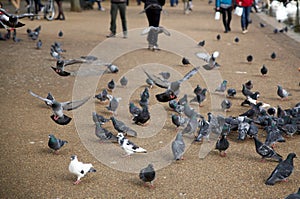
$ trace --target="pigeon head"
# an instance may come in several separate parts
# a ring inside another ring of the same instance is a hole
[[[56,137],[52,134],[48,134],[50,135],[48,137],[51,139]]]
[[[58,67],[62,67],[64,65],[64,61],[62,60],[57,60],[56,66]]]
[[[124,138],[124,134],[122,133],[118,133],[116,137],[119,138]]]
[[[214,59],[218,57],[219,56],[219,52],[217,51],[215,51],[212,55],[213,60]]]
[[[290,159],[297,158],[296,154],[294,153],[290,153],[289,155],[288,153],[287,159]]]
[[[71,158],[71,160],[73,160],[77,159],[77,156],[76,155],[72,155]]]

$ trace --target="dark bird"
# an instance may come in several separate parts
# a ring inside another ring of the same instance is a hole
[[[177,128],[181,126],[183,126],[187,123],[188,119],[188,118],[183,117],[179,115],[173,114],[172,113],[171,120],[172,118],[172,122],[175,126],[176,125]]]
[[[107,142],[114,142],[114,143],[118,141],[117,137],[111,132],[107,129],[102,127],[100,123],[98,122],[94,124],[96,125],[95,129],[95,135],[100,139],[100,143]]]
[[[152,164],[149,164],[147,167],[142,169],[139,174],[139,177],[145,184],[149,182],[150,184],[150,188],[153,188],[154,187],[153,182],[155,178],[155,176],[156,174]]]
[[[103,125],[103,124],[108,122],[111,120],[104,117],[105,116],[100,115],[95,112],[92,112],[92,116],[94,123],[100,123],[98,124]]]
[[[202,89],[200,93],[196,95],[193,99],[190,100],[190,103],[195,102],[196,102],[200,105],[198,106],[202,106],[202,101],[203,103],[206,99],[206,95],[207,89],[205,88],[203,89]]]
[[[227,96],[230,97],[234,97],[235,96],[237,92],[236,93],[236,89],[232,88],[229,88],[227,91]]]
[[[205,45],[205,40],[203,40],[199,42],[198,45],[202,47]]]
[[[277,88],[277,94],[282,100],[287,99],[288,96],[291,96],[291,94],[284,89],[283,90],[282,86],[278,85]]]
[[[185,66],[191,64],[189,60],[187,58],[183,57],[182,60],[182,64]]]
[[[116,119],[115,117],[112,117],[110,118],[113,124],[113,126],[115,129],[116,130],[119,132],[124,133],[126,135],[132,136],[136,137],[137,136],[137,132],[130,128],[131,127],[126,126],[126,124],[125,123],[121,121]]]
[[[58,37],[61,37],[59,38],[63,37],[63,33],[61,29],[58,33]]]
[[[222,110],[226,112],[229,111],[232,105],[231,101],[227,99],[225,99],[221,102],[221,106]]]
[[[106,89],[103,89],[99,94],[95,95],[95,99],[96,98],[102,102],[103,102],[109,99],[108,97],[108,93]]]
[[[264,28],[266,25],[263,23],[261,22],[259,23],[261,28]]]
[[[135,106],[133,102],[130,102],[129,105],[129,111],[132,115],[134,117],[138,115],[142,112],[142,110],[136,106]]]
[[[262,76],[266,76],[266,75],[268,72],[268,70],[266,66],[265,65],[264,63],[263,65],[260,70],[260,71],[262,75]]]
[[[249,63],[253,61],[253,56],[252,55],[248,55],[247,58],[246,58]]]
[[[148,108],[148,106],[144,106],[143,105],[142,110],[138,115],[133,118],[133,120],[135,123],[136,124],[143,125],[147,123],[150,119],[150,114]]]
[[[265,184],[268,185],[274,185],[276,182],[281,181],[287,181],[287,179],[292,173],[294,169],[293,160],[295,157],[296,159],[296,154],[294,153],[290,153],[284,161],[279,162],[279,163],[275,168],[268,179],[266,180]]]
[[[278,125],[273,124],[273,122],[269,121],[268,120],[269,126],[267,126],[263,129],[267,132],[267,134],[265,142],[266,145],[274,147],[277,142],[285,142],[285,141],[284,137],[283,137],[281,132],[277,126]],[[267,119],[270,120],[271,120],[271,118]]]
[[[271,107],[267,109],[267,113],[272,116],[274,116],[276,113],[276,109],[273,107]]]
[[[294,193],[290,194],[284,199],[300,199],[300,186],[297,193]]]
[[[55,154],[57,154],[59,149],[63,147],[66,143],[68,143],[67,141],[56,138],[52,133],[51,135],[50,133],[49,138],[48,144],[49,148],[53,149]]]
[[[239,42],[239,38],[237,37],[236,36],[234,40],[237,44]]]
[[[276,59],[276,53],[274,52],[272,52],[270,56],[272,60],[273,58],[273,60]]]
[[[271,147],[261,142],[257,137],[258,136],[254,136],[253,138],[255,142],[255,145],[256,151],[262,158],[263,161],[265,158],[269,158],[280,162],[282,161],[282,156],[275,152],[275,150]]]
[[[76,73],[74,72],[69,72],[65,71],[65,68],[66,66],[78,63],[82,63],[85,61],[78,59],[74,59],[64,60],[60,59],[56,61],[56,67],[51,67],[57,74],[61,76],[66,76],[73,75]]]
[[[229,143],[227,139],[225,134],[222,134],[220,140],[219,138],[216,144],[216,147],[215,147],[218,151],[219,149],[220,155],[220,156],[225,157],[226,155],[226,151],[229,147]]]
[[[38,40],[37,44],[36,42],[36,47],[37,49],[41,49],[42,45],[42,41],[40,40]]]
[[[221,39],[221,35],[219,33],[216,37],[217,40],[220,40]]]
[[[108,89],[112,91],[115,87],[115,83],[113,79],[110,81],[109,81],[107,85]]]
[[[203,89],[199,86],[201,85],[197,85],[195,89],[193,91],[195,95],[200,94],[202,90]]]
[[[276,27],[273,31],[274,34],[278,33],[278,29]]]
[[[177,98],[177,97],[173,91],[168,89],[169,90],[167,90],[164,92],[160,94],[155,95],[156,99],[160,102],[167,102]]]
[[[252,121],[251,120],[249,129],[247,133],[250,137],[256,137],[258,134],[258,128],[256,124]]]
[[[51,93],[49,92],[46,98],[47,99],[52,101],[55,100],[55,99]],[[51,103],[46,102],[45,101],[46,105],[51,107]]]
[[[251,90],[253,88],[253,84],[251,80],[250,80],[246,82],[245,85],[248,90]]]

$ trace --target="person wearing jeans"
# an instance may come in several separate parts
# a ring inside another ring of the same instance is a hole
[[[237,0],[237,5],[243,7],[243,12],[241,18],[241,23],[242,33],[244,34],[248,32],[248,27],[250,20],[250,15],[251,9],[253,2],[253,0]]]
[[[217,13],[219,11],[222,15],[222,21],[225,29],[224,33],[228,33],[226,32],[231,31],[230,24],[232,17],[232,8],[233,8],[232,4],[232,0],[216,0],[216,9]]]
[[[127,29],[126,12],[126,0],[111,0],[111,8],[110,12],[111,18],[110,27],[110,31],[111,31],[109,35],[107,35],[107,38],[115,37],[116,33],[116,20],[118,11],[120,12],[121,22],[122,22],[123,38],[127,38]]]

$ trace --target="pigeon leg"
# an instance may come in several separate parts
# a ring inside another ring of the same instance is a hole
[[[55,155],[59,155],[58,150],[56,150],[52,153]]]
[[[261,162],[263,162],[264,164],[265,160],[264,157],[263,159],[262,157]]]
[[[81,181],[82,180],[77,180],[72,184],[76,185],[80,183]]]
[[[283,179],[282,181],[284,182],[288,182],[288,179]]]

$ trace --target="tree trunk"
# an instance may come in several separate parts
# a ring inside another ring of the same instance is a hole
[[[81,10],[80,0],[73,0],[69,1],[71,2],[71,11],[77,12],[81,12],[82,8]]]

